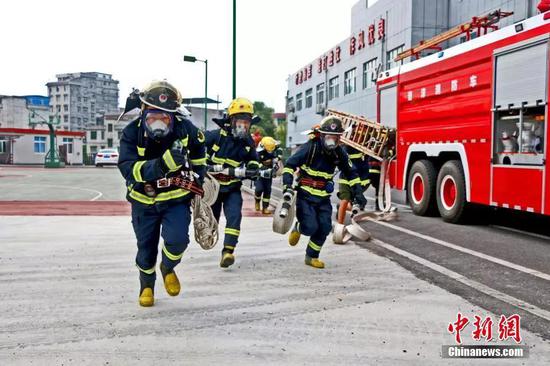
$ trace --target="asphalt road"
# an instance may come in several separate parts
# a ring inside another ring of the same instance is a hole
[[[361,225],[372,234],[375,240],[358,244],[362,247],[396,262],[413,272],[418,277],[424,279],[496,314],[509,315],[515,313],[522,315],[522,326],[550,340],[550,219],[540,216],[512,211],[477,208],[473,209],[471,219],[464,225],[447,224],[437,217],[420,217],[413,214],[404,203],[401,196],[395,204],[398,208],[398,220],[389,223],[369,222]],[[371,187],[367,193],[372,205],[374,193]],[[280,188],[274,190],[274,197],[281,197]],[[333,196],[334,204],[338,200]]]

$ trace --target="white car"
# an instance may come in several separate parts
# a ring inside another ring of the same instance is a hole
[[[101,167],[105,165],[117,165],[118,161],[119,154],[117,150],[115,149],[100,149],[96,155],[95,160],[95,166],[97,167]]]

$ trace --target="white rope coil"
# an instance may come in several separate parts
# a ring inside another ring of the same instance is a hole
[[[212,249],[217,243],[219,237],[218,230],[218,223],[212,211],[211,206],[216,201],[219,191],[219,182],[208,173],[203,184],[204,194],[204,198],[196,195],[191,202],[191,206],[193,210],[193,222],[195,239],[200,246],[205,250]]]

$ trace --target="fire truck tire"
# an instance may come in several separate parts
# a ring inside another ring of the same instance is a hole
[[[438,210],[444,221],[451,223],[459,223],[463,219],[467,204],[466,199],[465,178],[461,162],[458,160],[449,160],[441,168],[438,175],[436,193]]]
[[[414,214],[421,216],[427,216],[435,214],[437,210],[435,195],[436,193],[436,181],[437,173],[433,164],[428,160],[419,160],[414,163],[409,171],[407,193],[409,203]]]

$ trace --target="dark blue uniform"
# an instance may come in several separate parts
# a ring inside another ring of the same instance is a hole
[[[254,144],[251,138],[243,139],[238,139],[233,136],[222,129],[206,131],[206,145],[208,154],[208,164],[213,165],[222,165],[226,168],[235,168],[243,166],[255,169],[259,167],[257,154],[254,148]],[[242,216],[242,207],[243,201],[241,193],[242,179],[228,176],[221,179],[221,175],[214,175],[220,183],[220,190],[218,198],[212,207],[215,218],[219,221],[222,208],[227,222],[225,230],[224,246],[223,251],[233,253],[238,241]]]
[[[190,208],[190,200],[193,194],[186,190],[173,186],[158,189],[156,182],[160,178],[179,176],[181,171],[172,172],[165,175],[163,165],[163,154],[170,149],[176,140],[180,141],[189,158],[193,171],[198,174],[200,183],[204,177],[206,165],[206,156],[204,144],[204,135],[188,120],[176,114],[172,130],[169,135],[159,141],[147,137],[145,127],[140,118],[129,123],[124,130],[120,143],[120,154],[118,166],[126,181],[128,191],[127,198],[132,204],[132,222],[137,240],[138,252],[136,258],[136,264],[146,282],[150,283],[155,281],[155,267],[160,235],[164,240],[162,251],[162,262],[165,268],[172,269],[179,263],[189,242],[188,228],[191,221]]]
[[[264,178],[260,176],[257,179],[255,185],[255,198],[256,202],[262,201],[262,205],[263,209],[268,209],[271,195],[273,178]],[[278,168],[274,164],[275,160],[282,160],[282,149],[277,149],[270,153],[266,150],[262,150],[258,152],[258,156],[261,167],[260,169],[265,169]]]
[[[345,148],[351,161],[353,166],[357,172],[362,186],[363,190],[365,190],[369,187],[370,183],[369,170],[369,157],[364,154],[358,150],[352,147],[346,145]],[[339,182],[340,187],[339,190],[339,199],[344,200],[351,201],[352,194],[350,185],[349,180],[346,176],[345,173],[341,172]]]
[[[345,150],[340,145],[332,152],[325,151],[319,138],[315,138],[300,147],[298,151],[287,160],[283,173],[283,180],[284,188],[293,186],[293,173],[299,168],[296,211],[300,234],[311,237],[306,250],[307,257],[318,258],[321,248],[332,228],[332,222],[331,218],[332,208],[330,198],[334,185],[333,180],[336,166],[348,177],[351,187],[360,183],[358,176]],[[305,184],[313,182],[325,188],[315,188]]]

